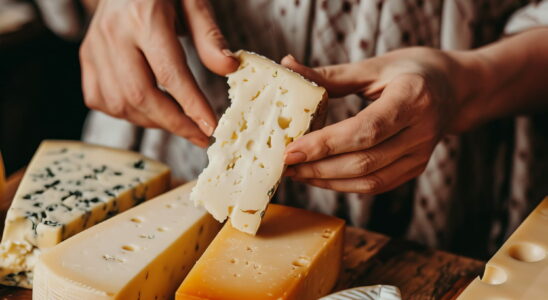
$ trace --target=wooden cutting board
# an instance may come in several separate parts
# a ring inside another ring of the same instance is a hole
[[[484,263],[476,260],[429,248],[407,241],[392,239],[384,235],[353,227],[346,228],[343,268],[336,290],[365,285],[388,284],[399,287],[405,300],[451,300],[455,299],[470,282],[483,271]],[[29,300],[33,297],[31,290],[0,286],[0,300]],[[8,195],[7,199],[11,199],[24,172],[19,171],[8,178]],[[0,204],[0,218],[2,228],[6,211],[9,207],[9,202],[5,201]]]

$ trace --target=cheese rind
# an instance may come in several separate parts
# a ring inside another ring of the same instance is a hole
[[[284,169],[284,151],[287,144],[303,135],[308,131],[314,115],[320,104],[327,96],[325,89],[308,81],[301,76],[261,56],[240,50],[237,54],[240,61],[240,68],[235,72],[228,75],[229,93],[231,105],[222,116],[214,133],[215,141],[208,150],[209,164],[199,177],[198,182],[191,195],[196,204],[203,205],[217,220],[223,221],[229,216],[233,226],[240,230],[254,235],[260,224],[263,212],[276,189]]]
[[[191,299],[239,300],[270,299],[297,299],[301,300],[316,299],[328,293],[333,287],[337,279],[341,263],[344,229],[344,220],[299,209],[272,204],[267,209],[261,228],[255,236],[241,232],[226,224],[184,280],[176,295],[176,300]]]
[[[36,268],[33,299],[61,300],[66,299],[94,300],[107,299],[172,299],[176,289],[185,276],[222,226],[203,209],[194,207],[187,197],[194,183],[185,185],[131,209],[66,240],[42,255]]]
[[[462,300],[490,299],[497,300],[511,300],[546,299],[548,292],[548,196],[539,205],[526,219],[487,263],[483,277],[475,279],[462,293],[457,299]]]
[[[165,165],[133,152],[69,141],[43,141],[28,167],[8,211],[0,247],[0,283],[6,285],[14,285],[28,288],[32,287],[32,270],[41,251],[52,247],[67,238],[99,222],[161,193],[169,187],[170,169]]]

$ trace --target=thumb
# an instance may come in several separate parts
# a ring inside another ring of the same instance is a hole
[[[205,0],[182,0],[186,21],[195,46],[202,62],[208,69],[217,74],[223,76],[236,70],[239,66],[239,62],[232,52],[228,49],[228,45],[221,31],[217,25],[209,1]]]
[[[361,92],[365,90],[366,87],[376,79],[373,73],[368,73],[365,67],[364,61],[353,63],[342,64],[310,68],[300,63],[291,55],[287,55],[282,59],[281,64],[290,69],[300,74],[310,80],[327,89],[330,97],[340,97]]]

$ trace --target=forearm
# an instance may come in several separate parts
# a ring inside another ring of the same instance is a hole
[[[544,27],[527,31],[475,50],[450,53],[462,68],[457,77],[455,85],[459,91],[460,110],[453,126],[453,131],[460,132],[491,120],[507,116],[548,111],[548,28]]]

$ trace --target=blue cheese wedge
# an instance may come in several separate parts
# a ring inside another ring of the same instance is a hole
[[[203,209],[194,207],[188,196],[194,183],[189,183],[118,215],[71,238],[42,254],[36,267],[33,292],[33,300],[65,300],[77,299],[81,300],[134,299],[172,299],[178,286],[220,229],[222,225]]]
[[[32,288],[32,270],[40,253],[44,250],[52,247],[71,236],[83,230],[165,191],[169,188],[170,170],[164,164],[148,159],[137,153],[70,141],[46,141],[41,144],[29,166],[14,197],[6,218],[4,231],[0,245],[0,284]]]
[[[315,113],[327,96],[325,89],[305,79],[298,74],[266,58],[249,52],[240,51],[236,54],[240,61],[240,68],[235,72],[228,75],[229,93],[231,105],[220,119],[219,124],[213,135],[216,140],[208,150],[209,165],[200,175],[196,186],[191,193],[191,199],[198,205],[202,205],[218,220],[222,222],[228,217],[235,228],[246,233],[255,234],[258,229],[265,209],[275,191],[284,170],[284,150],[289,143],[305,134],[309,129]]]

